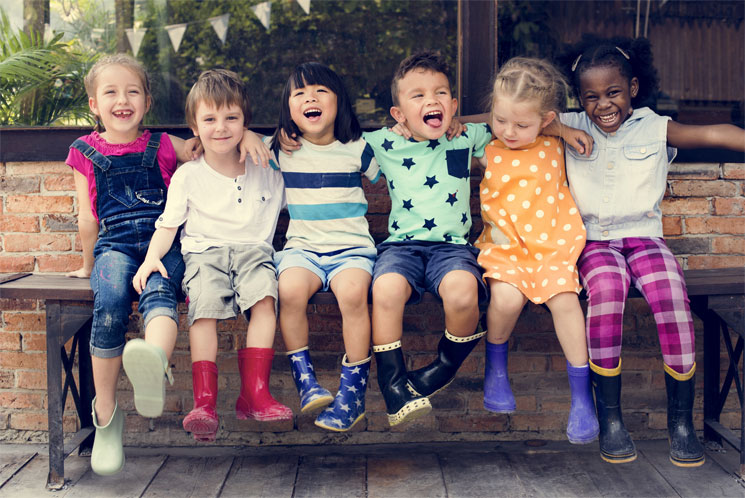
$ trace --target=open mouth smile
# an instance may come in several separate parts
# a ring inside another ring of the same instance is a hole
[[[126,119],[132,116],[133,112],[129,110],[123,110],[121,111],[114,111],[113,114],[116,118],[122,119]]]
[[[614,113],[603,116],[597,116],[598,121],[603,124],[606,125],[614,123],[617,119],[619,115],[619,112],[614,112]]]
[[[304,116],[311,121],[316,121],[321,118],[322,112],[319,108],[312,108],[305,110],[303,113]]]
[[[430,111],[425,114],[423,119],[425,124],[432,127],[437,128],[441,126],[442,124],[443,115],[442,111]]]

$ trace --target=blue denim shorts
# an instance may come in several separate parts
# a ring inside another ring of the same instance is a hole
[[[318,276],[322,283],[321,291],[328,291],[331,280],[340,272],[350,268],[356,268],[364,270],[372,275],[377,253],[376,248],[357,247],[330,254],[321,254],[301,249],[290,249],[277,252],[274,257],[274,263],[278,275],[287,268],[300,267],[306,269]]]
[[[134,291],[132,280],[145,255],[152,232],[144,227],[148,224],[152,226],[152,220],[136,219],[107,227],[105,232],[101,232],[94,251],[95,261],[91,276],[91,285],[94,295],[94,307],[90,341],[90,351],[92,355],[101,358],[113,358],[121,355],[125,344],[125,336],[132,308],[132,301],[139,300],[138,310],[142,314],[144,327],[156,316],[168,316],[178,323],[178,299],[185,266],[180,251],[180,245],[176,242],[161,260],[170,278],[164,278],[157,271],[151,274],[141,295]]]
[[[482,278],[483,271],[477,261],[479,250],[471,245],[464,245],[441,242],[407,241],[383,243],[378,246],[378,255],[373,274],[373,285],[377,278],[386,273],[396,273],[405,277],[412,288],[412,293],[407,304],[415,304],[420,301],[424,292],[429,292],[440,297],[438,291],[439,285],[446,274],[454,270],[461,270],[471,272],[478,282],[479,303],[486,302],[488,290]]]

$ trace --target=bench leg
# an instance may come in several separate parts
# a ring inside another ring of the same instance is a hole
[[[92,318],[86,324],[78,333],[78,372],[81,409],[78,414],[80,419],[81,429],[87,427],[93,427],[93,423],[92,414],[90,409],[95,393],[92,374],[92,366],[89,346]],[[94,440],[95,432],[93,432],[82,442],[79,448],[78,454],[82,456],[90,456]]]
[[[63,427],[62,370],[61,349],[62,328],[60,307],[59,303],[47,302],[46,306],[47,340],[47,378],[48,400],[48,428],[49,450],[49,471],[46,486],[48,490],[58,490],[63,488],[65,483],[64,474],[64,438]]]
[[[718,408],[719,403],[720,365],[720,327],[719,318],[713,311],[707,310],[704,317],[704,419],[718,422],[720,418],[720,414]],[[721,445],[723,440],[720,435],[705,424],[704,427],[704,437],[705,441],[711,441]]]

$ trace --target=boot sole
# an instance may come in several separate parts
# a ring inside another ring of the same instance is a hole
[[[678,467],[687,468],[698,467],[703,465],[707,459],[703,456],[699,459],[692,459],[688,460],[676,459],[671,456],[669,458],[672,464]]]
[[[429,398],[439,393],[448,387],[455,379],[455,376],[444,385],[438,389],[431,393],[426,395],[418,392],[408,380],[406,385],[407,389],[412,395],[420,397],[425,397]]]
[[[280,421],[291,420],[294,418],[291,412],[289,415],[262,415],[257,413],[251,412],[240,412],[236,411],[236,418],[239,420],[256,420],[262,422]]]
[[[425,397],[416,400],[410,401],[394,414],[388,414],[388,420],[391,427],[401,424],[405,422],[409,422],[426,415],[431,412],[432,407],[428,399]]]
[[[637,454],[635,453],[631,455],[615,456],[606,454],[601,452],[601,456],[602,460],[612,464],[619,464],[631,462],[637,459]]]
[[[484,400],[484,408],[488,411],[495,413],[504,414],[508,414],[513,413],[517,410],[515,405],[511,406],[501,406],[494,404],[488,403]]]
[[[584,438],[569,438],[569,436],[567,436],[568,441],[572,444],[577,445],[585,445],[597,440],[598,438],[599,433],[598,433],[594,435],[595,436]]]
[[[183,423],[183,427],[185,431],[190,432],[197,441],[210,442],[215,441],[219,423],[218,421],[208,417],[195,417],[192,419],[185,419]]]
[[[332,431],[337,432],[346,432],[350,430],[361,420],[365,417],[365,412],[359,416],[357,418],[350,426],[346,428],[342,428],[333,426],[328,426],[321,423],[317,420],[315,421],[315,425],[321,428]]]
[[[123,367],[133,387],[135,408],[141,416],[151,418],[159,417],[163,412],[165,401],[165,369],[162,358],[152,347],[141,340],[132,340],[128,342],[122,357]]]
[[[328,396],[324,396],[316,399],[308,403],[303,407],[301,409],[301,413],[308,413],[319,409],[324,408],[333,402],[334,398],[330,393]]]

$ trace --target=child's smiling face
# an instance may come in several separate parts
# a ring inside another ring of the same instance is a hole
[[[579,76],[580,88],[580,101],[589,118],[605,133],[615,132],[632,113],[631,100],[637,95],[639,82],[635,77],[630,80],[622,75],[619,69],[614,66],[598,66],[587,69]]]
[[[445,74],[427,69],[413,69],[398,81],[398,105],[391,108],[391,114],[397,122],[405,124],[411,132],[414,139],[418,141],[435,140],[443,136],[450,125],[457,108],[457,101],[451,94],[449,81]]]
[[[101,135],[111,143],[127,143],[138,137],[139,127],[150,105],[150,99],[147,95],[142,80],[134,71],[122,65],[113,64],[102,69],[95,82],[95,97],[89,98],[89,106],[94,115],[98,116],[106,131]]]
[[[311,84],[298,88],[292,88],[289,99],[289,106],[291,119],[302,133],[304,138],[317,145],[327,145],[335,141],[334,128],[337,112],[337,95],[324,85]]]
[[[542,116],[538,109],[538,103],[516,101],[510,97],[498,96],[493,103],[491,116],[493,134],[507,147],[511,149],[521,148],[533,143],[541,132],[556,116],[555,112],[551,111]]]

